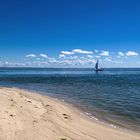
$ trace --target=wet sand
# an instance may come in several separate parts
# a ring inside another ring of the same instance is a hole
[[[140,134],[134,132],[108,126],[96,121],[91,120],[88,116],[84,115],[78,110],[70,105],[57,99],[35,93],[33,93],[28,91],[15,88],[8,88],[2,87],[4,88],[0,88],[0,140],[140,140]]]

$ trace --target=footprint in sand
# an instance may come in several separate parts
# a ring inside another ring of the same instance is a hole
[[[14,117],[16,115],[10,114],[9,115],[10,117]],[[9,113],[6,109],[5,113],[8,114]]]
[[[10,114],[10,117],[14,117],[16,115]]]
[[[14,104],[9,105],[12,106],[14,106]]]
[[[8,113],[8,111],[5,111],[5,113]]]
[[[65,114],[61,114],[64,116],[64,119],[70,119],[70,116],[64,113]]]
[[[37,120],[33,120],[33,123],[38,123],[38,121]]]
[[[43,106],[47,109],[50,109],[51,107],[51,106],[47,104],[48,105]]]
[[[29,100],[25,99],[26,102],[31,103],[33,103]]]
[[[13,99],[10,99],[11,102],[13,102]]]
[[[51,106],[47,104],[46,106],[45,104],[45,109],[47,109],[47,111],[52,111],[52,107]]]
[[[38,108],[36,105],[33,107]]]
[[[12,102],[11,106],[15,106],[13,105],[17,103],[11,98],[12,99],[8,99]]]
[[[33,102],[29,101],[27,102],[31,103]]]

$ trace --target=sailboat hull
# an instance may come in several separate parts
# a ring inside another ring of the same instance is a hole
[[[100,71],[104,71],[104,69],[100,68],[102,69],[95,69],[96,72]]]

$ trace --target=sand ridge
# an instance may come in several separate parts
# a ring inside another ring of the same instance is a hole
[[[87,117],[83,115],[73,107],[67,104],[53,98],[35,93],[31,93],[31,92],[20,89],[14,88],[8,88],[2,87],[4,88],[0,88],[0,140],[140,140],[140,135],[136,133],[131,132],[127,132],[117,129],[109,127],[99,123],[94,122]]]

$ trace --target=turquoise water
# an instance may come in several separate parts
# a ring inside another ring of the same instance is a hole
[[[133,129],[140,131],[140,69],[107,69],[103,72],[95,73],[93,69],[51,69],[23,68],[0,68],[0,86],[12,86],[19,87],[40,92],[42,94],[53,96],[60,98],[72,103],[90,115],[97,119],[117,126],[122,127]]]

